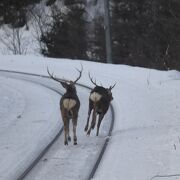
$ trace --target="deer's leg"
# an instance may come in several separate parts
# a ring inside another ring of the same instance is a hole
[[[87,135],[90,135],[91,131],[91,129],[93,129],[95,125],[96,121],[96,109],[93,109],[93,115],[90,128],[89,129],[87,133]]]
[[[101,122],[104,116],[105,115],[101,113],[100,115],[99,113],[99,117],[97,127],[97,131],[96,136],[100,135],[99,134],[99,130]]]
[[[65,109],[61,109],[62,121],[63,119],[64,127],[64,145],[68,145],[68,141],[67,137],[69,133],[69,121],[66,110]]]
[[[69,125],[70,121],[69,117],[67,122],[68,128],[68,135],[67,133],[68,137],[68,141],[71,141],[70,132],[69,134],[70,130],[69,132]]]
[[[69,134],[68,137],[68,141],[71,141],[71,138]]]
[[[91,129],[94,129],[96,122],[96,107],[94,107],[93,115],[91,125]]]
[[[74,145],[77,145],[77,138],[76,133],[77,121],[78,115],[76,115],[72,118],[73,128],[73,137],[74,135],[73,139],[74,141]]]
[[[68,122],[67,124],[68,119],[65,119],[64,122],[64,144],[67,145],[68,145],[68,139],[67,139],[69,131],[68,126]]]
[[[93,105],[91,101],[89,99],[89,108],[88,112],[87,123],[85,127],[84,131],[87,131],[88,130],[89,122],[90,117],[92,109],[93,109]]]
[[[74,113],[72,110],[71,114],[72,112],[72,119],[73,129],[73,133],[74,145],[77,145],[77,138],[76,133],[77,121],[78,117],[78,113],[75,109]]]

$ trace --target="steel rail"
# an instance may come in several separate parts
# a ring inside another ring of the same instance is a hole
[[[101,150],[100,151],[99,155],[90,173],[86,180],[91,180],[94,176],[102,159],[103,156],[108,145],[111,135],[114,124],[115,116],[114,110],[112,104],[110,106],[112,118],[111,116],[111,123],[110,128],[108,134],[108,136],[105,141],[103,145]]]
[[[114,108],[113,108],[112,104],[110,104],[111,116],[111,122],[108,134],[108,137],[106,138],[104,143],[101,149],[98,157],[88,176],[86,180],[91,180],[94,176],[96,172],[104,154],[109,142],[112,132],[114,126],[115,116]],[[48,144],[48,145],[42,152],[34,161],[27,170],[23,171],[25,172],[21,174],[17,180],[22,180],[31,170],[39,161],[57,139],[59,137],[63,130],[63,127],[60,131],[53,140],[53,141]],[[31,73],[27,73],[18,71],[4,70],[2,70],[0,69],[1,72],[13,73],[27,75],[35,76],[45,78],[49,78],[49,76],[44,75],[40,75]],[[80,86],[86,88],[90,90],[92,89],[91,87],[78,83],[76,83]],[[45,85],[41,83],[38,84],[42,84],[41,85],[53,90],[60,94],[58,91]],[[61,80],[60,77],[59,79]]]

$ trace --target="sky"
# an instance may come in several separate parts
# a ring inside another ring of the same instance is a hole
[[[179,108],[180,94],[180,75],[178,71],[161,71],[123,65],[114,65],[83,61],[84,60],[56,59],[33,56],[26,56],[0,55],[0,70],[11,70],[20,72],[33,73],[40,75],[47,75],[47,68],[56,75],[56,77],[75,80],[78,75],[76,68],[80,68],[83,64],[83,74],[78,83],[94,87],[90,81],[88,75],[89,71],[98,84],[108,87],[116,83],[116,85],[112,91],[114,98],[112,102],[115,114],[115,124],[105,153],[97,171],[93,179],[98,180],[110,179],[115,180],[150,180],[152,179],[159,180],[164,178],[169,180],[180,179],[179,175],[180,157],[180,128],[179,124],[180,114]],[[63,93],[64,89],[58,84],[52,80],[27,76],[18,75],[0,72],[1,89],[0,114],[1,120],[0,124],[1,142],[0,156],[2,160],[0,163],[0,178],[8,180],[18,176],[53,137],[58,131],[62,125],[62,121],[59,112],[59,103],[60,95],[44,86],[38,84],[39,82],[59,90]],[[61,136],[52,148],[40,161],[40,162],[26,178],[36,180],[41,179],[45,180],[51,177],[53,180],[60,179],[85,179],[94,163],[101,146],[106,138],[110,122],[111,112],[109,111],[104,118],[99,137],[95,137],[95,129],[89,138],[84,131],[87,115],[89,90],[77,86],[77,91],[81,101],[77,131],[78,137],[78,145],[74,146],[72,142],[66,147],[63,143],[63,136]]]

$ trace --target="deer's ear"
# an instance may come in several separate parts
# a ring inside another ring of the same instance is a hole
[[[112,93],[110,88],[107,88],[107,91],[112,102],[113,98]]]
[[[111,89],[107,89],[108,93],[108,94],[112,95]]]
[[[109,95],[110,93],[111,95],[111,89],[110,88],[106,88],[106,89]]]
[[[62,86],[66,89],[67,89],[67,83],[65,82],[60,82]]]

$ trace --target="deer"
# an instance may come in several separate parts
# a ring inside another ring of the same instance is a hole
[[[62,86],[66,91],[62,96],[60,100],[60,108],[61,116],[63,121],[64,127],[64,145],[68,145],[68,141],[71,141],[71,139],[69,131],[69,124],[71,119],[72,119],[73,129],[73,135],[74,145],[77,145],[77,141],[76,130],[78,118],[78,114],[80,106],[80,102],[78,97],[77,94],[76,88],[75,86],[78,80],[81,78],[83,68],[81,65],[81,70],[76,69],[79,72],[79,76],[74,81],[70,80],[61,80],[57,78],[52,74],[50,73],[48,67],[47,70],[48,73],[50,78],[60,83]]]
[[[99,134],[99,130],[102,120],[106,113],[110,105],[110,103],[113,99],[112,93],[111,91],[115,86],[116,84],[113,85],[108,88],[106,88],[101,85],[102,86],[97,85],[95,81],[94,82],[89,72],[89,77],[91,81],[95,86],[91,91],[90,93],[89,100],[89,105],[87,121],[84,131],[87,131],[87,135],[90,135],[91,131],[92,128],[93,130],[96,124],[96,119],[98,114],[99,115],[98,119],[96,135],[97,137]],[[90,127],[89,126],[89,122],[90,116],[93,109],[92,119]],[[89,129],[87,128],[89,127]]]

